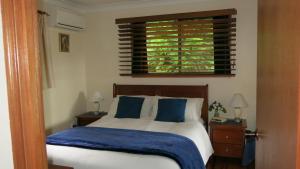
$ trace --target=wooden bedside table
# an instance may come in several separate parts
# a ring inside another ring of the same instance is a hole
[[[230,121],[223,123],[210,122],[210,135],[211,141],[213,145],[214,151],[214,155],[216,156],[229,157],[238,158],[242,159],[244,149],[245,139],[245,131],[247,126],[246,122],[247,121],[243,119],[241,123],[234,123]]]
[[[76,116],[77,120],[77,126],[84,126],[89,124],[101,118],[106,115],[107,115],[107,112],[100,112],[99,114],[95,115],[94,112],[86,112],[88,113],[84,113],[80,115]]]

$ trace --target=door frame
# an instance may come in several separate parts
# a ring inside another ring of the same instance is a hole
[[[5,51],[5,60],[7,81],[9,108],[10,122],[12,142],[14,169],[47,169],[47,160],[45,142],[45,131],[44,122],[41,77],[41,69],[38,46],[37,7],[37,0],[0,0],[0,7],[3,23],[3,38]]]
[[[5,58],[7,82],[8,91],[9,107],[11,134],[12,138],[14,169],[48,169],[45,142],[45,131],[44,122],[41,77],[41,69],[40,60],[38,52],[37,14],[37,0],[0,0],[0,11],[2,15],[3,27],[3,36],[5,51]],[[296,165],[298,169],[300,166],[300,125],[298,122],[297,150]],[[300,116],[298,113],[298,119],[300,122]],[[300,111],[300,102],[298,105]]]

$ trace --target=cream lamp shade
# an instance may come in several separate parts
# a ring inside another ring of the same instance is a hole
[[[90,99],[90,101],[96,103],[101,101],[102,99],[103,101],[103,97],[102,94],[98,91],[96,91]]]
[[[244,108],[248,106],[248,105],[244,97],[241,93],[235,93],[232,98],[230,102],[230,106],[234,108]]]

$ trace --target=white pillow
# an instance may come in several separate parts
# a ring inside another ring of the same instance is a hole
[[[161,99],[165,98],[174,99],[187,99],[185,111],[185,121],[200,121],[201,119],[201,112],[204,99],[202,98],[194,98],[174,97],[170,97],[156,96],[154,100],[153,113],[152,111],[151,117],[152,119],[156,119],[155,118],[157,114],[158,106],[158,100]]]
[[[126,97],[140,97],[144,98],[144,100],[141,111],[140,118],[149,118],[151,114],[153,111],[154,96],[149,96],[141,95],[133,96],[131,95]],[[109,116],[114,117],[117,111],[118,106],[119,98],[121,95],[117,95],[113,100],[110,107],[108,114]],[[123,94],[122,96],[124,96]]]

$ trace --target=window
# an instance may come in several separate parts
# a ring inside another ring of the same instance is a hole
[[[120,66],[120,75],[127,76],[204,76],[233,76],[235,69],[235,45],[236,19],[232,16],[236,14],[236,9],[228,9],[226,10],[211,11],[177,14],[142,17],[117,19],[115,23],[119,24]]]

